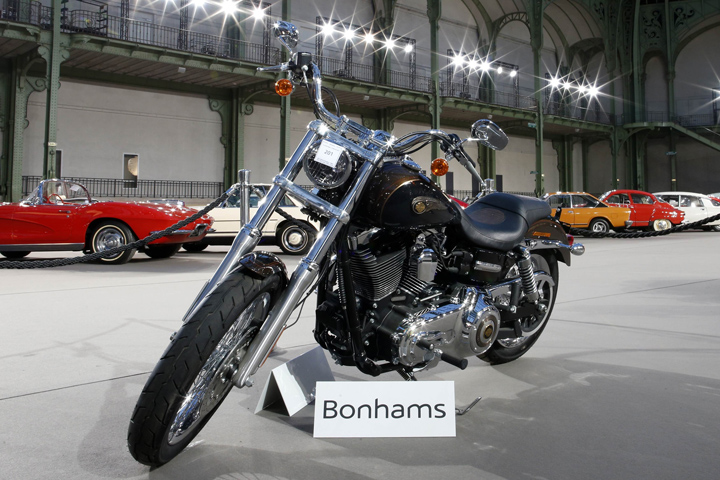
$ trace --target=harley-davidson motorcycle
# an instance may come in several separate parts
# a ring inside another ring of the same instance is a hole
[[[503,149],[509,140],[499,127],[487,119],[476,121],[467,140],[440,130],[417,131],[397,139],[384,131],[372,130],[339,114],[336,97],[322,84],[321,72],[309,53],[294,52],[299,36],[294,24],[277,22],[274,34],[290,52],[289,62],[258,70],[288,73],[276,83],[276,92],[288,95],[296,85],[307,88],[317,116],[253,218],[241,229],[226,257],[195,300],[147,382],[133,412],[128,434],[129,451],[140,462],[154,467],[166,463],[185,448],[209,420],[233,387],[248,387],[287,326],[292,313],[313,291],[317,291],[315,339],[339,365],[354,366],[371,377],[392,371],[411,381],[415,373],[445,362],[463,370],[472,356],[496,365],[518,359],[538,340],[552,313],[558,286],[558,262],[570,264],[571,254],[582,255],[585,247],[572,241],[544,201],[501,193],[484,194],[464,209],[448,197],[408,155],[435,141],[446,155],[432,164],[436,174],[447,172],[448,160],[455,159],[485,186],[462,144],[473,141],[494,149]],[[321,226],[313,245],[290,277],[282,260],[270,252],[254,251],[262,236],[262,229],[286,193],[298,200]],[[302,169],[316,187],[310,192],[293,183]],[[326,109],[322,94],[333,99],[335,113]]]

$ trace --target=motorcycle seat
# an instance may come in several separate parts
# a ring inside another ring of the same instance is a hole
[[[518,196],[504,193],[494,193],[478,200],[465,209],[461,211],[460,227],[465,236],[477,246],[498,250],[509,251],[523,239],[527,231],[532,224],[550,215],[551,211],[549,204],[544,201],[529,197]]]

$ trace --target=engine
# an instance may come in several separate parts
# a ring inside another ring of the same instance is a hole
[[[484,353],[497,338],[501,316],[487,291],[479,287],[453,282],[435,280],[443,277],[443,263],[439,260],[438,251],[442,252],[444,236],[436,232],[427,232],[412,238],[408,232],[393,238],[374,229],[351,238],[351,268],[359,315],[363,321],[363,338],[369,356],[410,367],[437,362],[441,356],[458,359]]]

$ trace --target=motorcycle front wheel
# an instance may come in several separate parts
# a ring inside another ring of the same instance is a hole
[[[128,430],[128,447],[134,458],[141,463],[151,466],[159,466],[171,460],[186,447],[210,419],[232,388],[232,379],[240,362],[282,290],[282,282],[278,274],[259,279],[240,271],[235,271],[225,278],[196,313],[192,315],[175,335],[147,381],[134,410]]]
[[[515,338],[507,338],[499,339],[484,353],[477,357],[493,365],[506,363],[515,360],[523,355],[532,347],[544,330],[552,313],[556,297],[559,279],[559,273],[557,260],[553,254],[544,254],[532,254],[532,261],[534,272],[542,271],[548,274],[552,278],[554,285],[547,281],[538,281],[537,286],[540,297],[538,302],[546,307],[543,315],[530,315],[519,320],[519,326],[524,335]]]

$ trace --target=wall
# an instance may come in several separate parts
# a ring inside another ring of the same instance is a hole
[[[116,86],[95,84],[61,79],[61,87],[58,92],[57,135],[57,148],[63,151],[62,175],[101,178],[123,178],[123,153],[139,154],[141,180],[180,180],[221,181],[224,164],[224,150],[220,142],[221,124],[220,115],[210,110],[207,98],[203,96],[163,92]],[[46,91],[31,94],[28,106],[29,125],[25,132],[23,175],[42,175]]]

